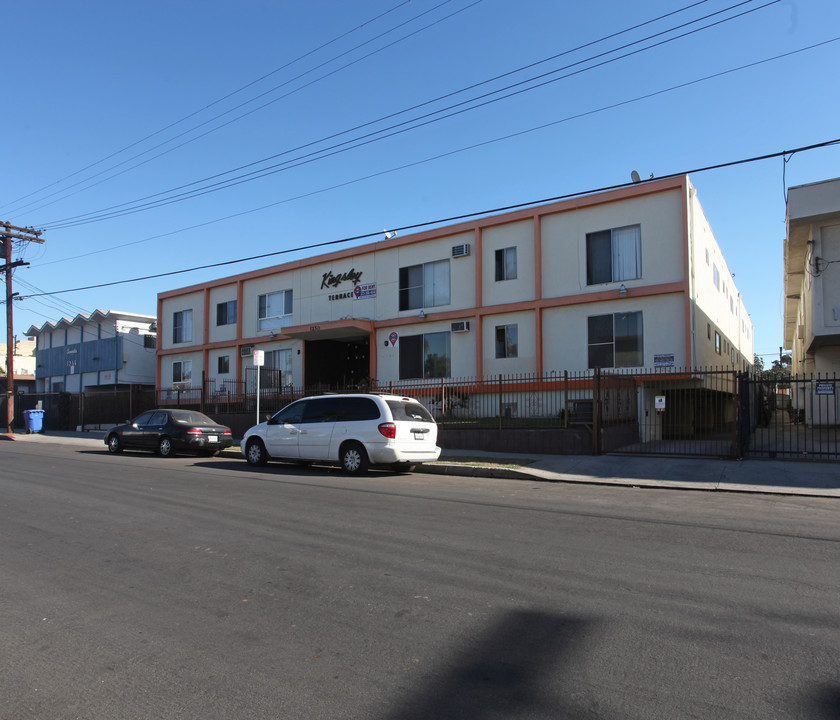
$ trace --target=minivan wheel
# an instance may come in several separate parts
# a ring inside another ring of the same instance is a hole
[[[246,446],[246,459],[248,464],[256,467],[263,466],[267,463],[268,457],[262,442],[258,439],[253,439],[248,442]]]
[[[171,457],[175,455],[175,451],[170,438],[166,436],[160,438],[158,446],[158,451],[161,457]]]
[[[348,442],[342,446],[339,459],[343,471],[348,474],[353,475],[365,474],[369,466],[369,462],[367,454],[363,446],[357,442]]]
[[[123,449],[118,435],[113,434],[108,437],[108,448],[109,452],[114,454],[122,452]]]

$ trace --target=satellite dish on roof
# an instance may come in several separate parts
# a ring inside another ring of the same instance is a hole
[[[635,170],[634,169],[631,173],[631,178],[634,183],[640,183],[641,179],[639,173]]]

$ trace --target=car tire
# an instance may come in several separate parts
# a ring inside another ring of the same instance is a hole
[[[123,447],[121,442],[119,436],[115,434],[111,434],[108,438],[108,444],[107,442],[108,451],[113,454],[121,453],[123,451]]]
[[[404,462],[399,462],[391,465],[392,471],[400,473],[409,473],[413,471],[415,467],[414,463]]]
[[[171,440],[167,435],[160,438],[158,445],[158,452],[160,456],[165,458],[172,457],[176,454]]]
[[[360,475],[367,472],[369,465],[369,460],[364,446],[357,442],[349,442],[342,445],[340,452],[339,461],[343,472],[350,475]]]
[[[268,460],[268,455],[261,440],[257,439],[248,440],[246,447],[245,456],[249,465],[256,467],[265,466]]]

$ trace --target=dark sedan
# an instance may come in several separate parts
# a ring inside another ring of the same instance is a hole
[[[214,421],[202,413],[191,410],[173,409],[158,409],[144,412],[132,421],[109,430],[105,438],[105,443],[111,453],[119,453],[126,449],[153,450],[164,457],[171,457],[178,451],[189,451],[201,454],[212,455],[232,445],[233,439],[231,429]]]

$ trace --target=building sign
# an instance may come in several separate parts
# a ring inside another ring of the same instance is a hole
[[[376,297],[376,283],[368,283],[366,284],[359,284],[354,287],[352,294],[354,299],[358,299]]]
[[[832,381],[827,382],[823,381],[823,382],[818,381],[816,384],[816,395],[835,395],[834,384]]]
[[[674,353],[667,353],[663,354],[654,354],[654,367],[657,368],[670,367],[674,367],[675,359]]]
[[[666,396],[655,396],[655,409],[660,411],[666,409]]]
[[[389,335],[387,344],[393,347],[397,347],[399,343],[399,336],[396,331],[392,331]]]
[[[352,268],[344,273],[335,274],[331,271],[324,273],[322,277],[321,289],[329,289],[336,288],[344,282],[351,281],[354,286],[359,284],[362,275],[362,271],[356,271]]]

